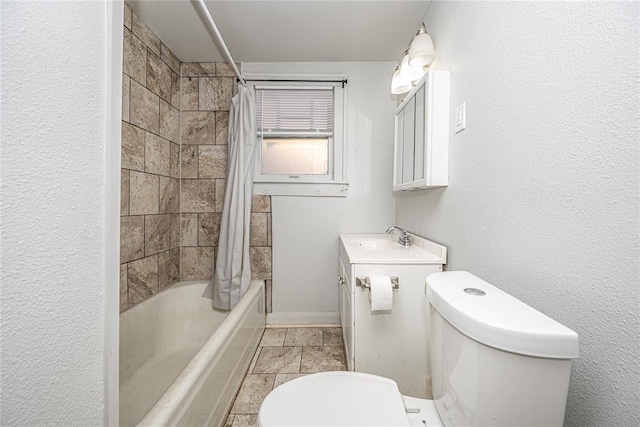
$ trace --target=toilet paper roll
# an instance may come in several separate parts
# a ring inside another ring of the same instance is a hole
[[[371,311],[389,311],[392,309],[393,297],[393,289],[390,277],[388,276],[370,276],[370,289]]]

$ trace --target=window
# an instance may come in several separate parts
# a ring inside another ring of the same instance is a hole
[[[293,194],[300,190],[290,190],[296,187],[288,184],[302,184],[321,186],[323,184],[338,184],[345,188],[344,155],[343,133],[344,129],[344,90],[341,82],[332,82],[308,83],[301,81],[289,82],[256,83],[257,141],[259,145],[259,160],[256,165],[255,181],[264,194]],[[328,194],[316,191],[308,195],[345,195],[343,194]],[[287,189],[284,193],[278,192],[278,188]],[[302,190],[305,196],[308,190]],[[287,184],[283,187],[276,184]]]

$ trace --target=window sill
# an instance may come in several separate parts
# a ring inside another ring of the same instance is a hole
[[[346,182],[306,182],[308,183],[300,182],[293,183],[277,182],[254,182],[253,193],[255,195],[288,196],[319,197],[347,197],[349,184]]]

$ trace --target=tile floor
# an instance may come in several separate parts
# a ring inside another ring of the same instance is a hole
[[[225,425],[231,427],[256,426],[258,409],[263,400],[272,389],[288,381],[310,373],[329,371],[342,371],[346,370],[344,349],[341,328],[337,327],[324,328],[318,327],[303,327],[301,328],[270,328],[266,329],[243,383],[237,395]]]

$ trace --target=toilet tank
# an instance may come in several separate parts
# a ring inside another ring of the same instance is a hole
[[[431,361],[433,385],[433,396],[439,415],[446,426],[563,426],[572,359],[578,358],[578,334],[499,289],[467,272],[442,272],[427,276],[427,297],[430,303]]]

